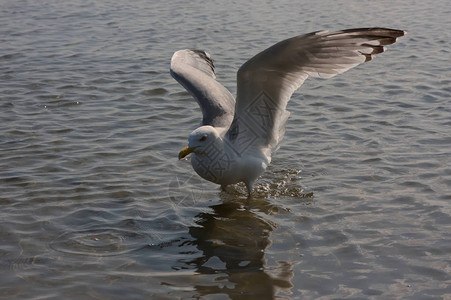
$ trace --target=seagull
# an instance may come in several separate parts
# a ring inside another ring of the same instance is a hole
[[[330,32],[326,30],[309,33],[284,40],[259,53],[243,64],[237,72],[237,90],[236,101],[231,93],[215,79],[215,68],[210,55],[206,51],[185,49],[174,53],[171,60],[170,73],[193,97],[198,103],[202,112],[201,126],[194,130],[188,137],[188,146],[181,150],[178,157],[182,159],[191,153],[191,164],[196,173],[203,178],[220,185],[223,190],[229,185],[244,182],[250,198],[255,182],[271,162],[271,156],[277,149],[283,137],[289,113],[286,109],[287,104],[292,95],[308,77],[331,78],[372,59],[374,55],[384,52],[384,46],[395,43],[398,37],[404,36],[405,31],[385,28],[358,28]]]

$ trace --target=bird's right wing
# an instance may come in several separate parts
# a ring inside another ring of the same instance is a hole
[[[171,67],[170,71],[173,78],[177,80],[197,101],[203,114],[202,125],[210,125],[216,127],[229,127],[233,118],[235,106],[235,102],[234,98],[226,88],[215,80],[215,71],[214,66],[209,54],[200,50],[179,50],[173,54],[171,61]]]

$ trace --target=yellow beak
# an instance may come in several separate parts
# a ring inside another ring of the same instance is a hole
[[[179,160],[183,158],[194,151],[195,149],[195,147],[191,147],[187,146],[180,151],[178,156]]]

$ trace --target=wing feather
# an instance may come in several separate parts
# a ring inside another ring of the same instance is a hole
[[[216,76],[213,62],[209,54],[200,50],[187,50],[180,50],[174,53],[171,60],[171,76],[175,79],[196,99],[201,109],[203,117],[202,121],[202,125],[210,125],[216,127],[229,127],[233,118],[235,106],[235,102],[234,98],[226,88],[215,80]]]
[[[327,78],[331,78],[373,58],[371,56],[384,52],[384,46],[394,43],[397,38],[404,35],[405,31],[383,28],[358,28],[338,31],[334,32],[320,31],[302,35],[282,41],[261,52],[242,65],[237,74],[237,97],[234,120],[227,134],[232,144],[236,141],[242,141],[235,145],[243,145],[243,141],[248,141],[246,148],[237,148],[239,152],[251,147],[270,149],[279,143],[282,136],[280,126],[284,126],[285,108],[294,91],[298,89],[309,76]]]

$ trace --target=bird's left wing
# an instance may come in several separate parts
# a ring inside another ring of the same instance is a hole
[[[335,76],[371,59],[373,55],[384,52],[383,46],[393,44],[399,36],[403,36],[405,31],[382,28],[359,28],[333,32],[323,31],[302,35],[282,41],[258,54],[242,65],[237,74],[237,96],[234,120],[231,127],[226,135],[236,151],[241,152],[251,147],[270,150],[279,143],[282,137],[283,127],[287,117],[286,106],[293,92],[301,86],[308,76],[327,78]]]
[[[235,102],[234,98],[226,88],[215,80],[215,68],[209,54],[200,50],[179,50],[173,54],[171,61],[171,76],[175,79],[195,98],[199,105],[203,114],[202,125],[210,125],[216,127],[229,127],[233,118],[235,106]]]

